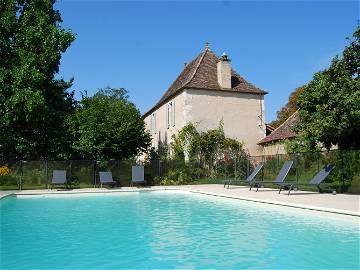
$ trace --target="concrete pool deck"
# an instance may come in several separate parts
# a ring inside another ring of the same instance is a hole
[[[326,193],[319,193],[303,191],[293,191],[289,197],[286,191],[278,195],[278,190],[266,188],[260,189],[256,192],[244,186],[234,186],[229,189],[223,188],[223,185],[215,184],[209,184],[205,185],[166,186],[158,186],[142,188],[125,187],[112,189],[100,188],[89,188],[69,190],[60,190],[56,189],[50,190],[39,190],[7,191],[0,191],[0,198],[12,195],[22,196],[33,195],[58,194],[68,194],[101,193],[126,192],[168,190],[182,190],[197,193],[221,197],[255,202],[310,210],[335,214],[345,216],[360,217],[360,195],[342,194],[335,195]]]

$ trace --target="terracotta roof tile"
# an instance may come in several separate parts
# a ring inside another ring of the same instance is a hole
[[[286,121],[277,128],[269,135],[265,137],[265,138],[258,142],[258,144],[263,144],[272,142],[285,139],[288,138],[295,137],[298,135],[293,130],[295,126],[299,123],[299,119],[300,120],[298,111],[297,111],[289,117]]]
[[[186,88],[203,89],[218,91],[226,91],[244,93],[249,93],[263,95],[268,93],[258,88],[246,81],[246,80],[233,70],[231,79],[232,87],[231,89],[222,89],[218,83],[217,78],[217,63],[219,59],[209,48],[205,48],[205,50],[199,54],[196,58],[187,65],[161,98],[157,104],[147,112],[144,115],[144,117],[148,115],[163,104],[168,100]]]

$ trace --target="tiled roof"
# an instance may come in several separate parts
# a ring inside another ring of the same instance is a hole
[[[148,115],[156,109],[165,103],[170,99],[186,88],[203,89],[219,91],[246,93],[264,95],[268,93],[251,84],[233,70],[231,79],[232,89],[222,89],[218,83],[217,76],[217,64],[220,60],[209,48],[205,48],[198,56],[187,65],[161,98],[157,104],[147,112],[144,115],[144,117]]]
[[[293,130],[295,126],[299,123],[299,119],[300,120],[298,111],[297,111],[289,117],[286,121],[277,128],[269,135],[265,137],[265,138],[258,142],[258,144],[263,144],[272,142],[285,139],[287,138],[296,137],[297,135]]]
[[[266,124],[266,135],[270,135],[275,129],[274,127],[268,124]]]

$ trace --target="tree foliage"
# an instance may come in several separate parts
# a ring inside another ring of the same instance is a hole
[[[300,94],[298,103],[301,122],[298,125],[297,130],[302,133],[309,140],[313,142],[321,142],[328,150],[333,145],[337,145],[343,149],[360,149],[360,82],[359,78],[360,60],[360,27],[358,27],[354,34],[350,44],[345,49],[341,58],[337,56],[333,59],[329,68],[315,74],[313,80],[306,85],[304,91]]]
[[[304,136],[300,135],[299,136],[289,139],[284,140],[283,144],[284,144],[287,153],[299,153],[314,152],[321,151],[321,149],[318,144],[314,141],[311,140]]]
[[[279,126],[287,120],[298,108],[298,99],[300,94],[304,92],[305,88],[306,87],[302,86],[297,88],[296,88],[289,96],[287,104],[278,111],[277,112],[277,116],[276,120],[273,121],[269,124],[275,128],[279,127]]]
[[[195,125],[193,123],[189,123],[180,130],[177,136],[173,136],[173,140],[170,147],[173,149],[173,157],[176,159],[183,159],[187,156],[188,160],[197,160],[206,166],[211,170],[214,164],[220,159],[224,157],[227,158],[235,158],[243,152],[243,143],[231,138],[227,138],[224,133],[223,124],[221,121],[218,128],[201,132],[197,130]]]
[[[62,20],[60,14],[53,6],[55,1],[49,0],[38,1],[24,0],[0,0],[0,107],[0,151],[5,159],[18,158],[33,158],[56,157],[65,149],[65,133],[63,125],[65,116],[74,109],[74,103],[73,94],[66,91],[72,84],[72,79],[68,83],[62,79],[54,79],[55,75],[59,70],[61,56],[75,39],[75,35],[70,31],[63,29],[60,24]]]
[[[194,124],[190,122],[190,123],[187,124],[181,129],[180,130],[176,136],[173,136],[173,141],[171,142],[171,146],[173,153],[173,158],[177,160],[189,159],[193,159],[195,156],[198,143],[200,137],[200,133],[197,130]]]
[[[167,170],[164,176],[159,179],[159,183],[165,185],[184,184],[188,184],[201,178],[211,178],[221,175],[223,176],[232,171],[238,178],[242,172],[234,170],[235,167],[239,168],[243,166],[241,160],[246,161],[246,154],[243,148],[243,143],[231,138],[225,136],[222,121],[217,128],[205,131],[199,131],[194,123],[187,123],[182,129],[180,129],[177,135],[173,135],[171,145],[172,154],[167,162]]]
[[[72,146],[75,152],[80,153],[82,158],[102,160],[111,159],[125,159],[139,154],[147,150],[150,144],[151,139],[150,135],[145,129],[145,124],[140,113],[133,103],[129,102],[126,89],[120,88],[109,88],[101,89],[92,97],[84,96],[75,113],[69,116],[66,120],[66,125],[73,138]]]

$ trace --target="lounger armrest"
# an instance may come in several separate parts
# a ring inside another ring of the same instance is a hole
[[[226,180],[222,181],[225,183],[226,182],[233,182],[231,183],[236,182],[244,182],[244,180]]]
[[[251,183],[270,183],[274,184],[274,182],[272,181],[267,181],[257,180],[253,180],[255,181],[251,181]]]
[[[281,183],[273,183],[280,186],[285,186],[298,185],[298,183],[296,182],[285,182],[287,183],[283,182],[279,182]]]

